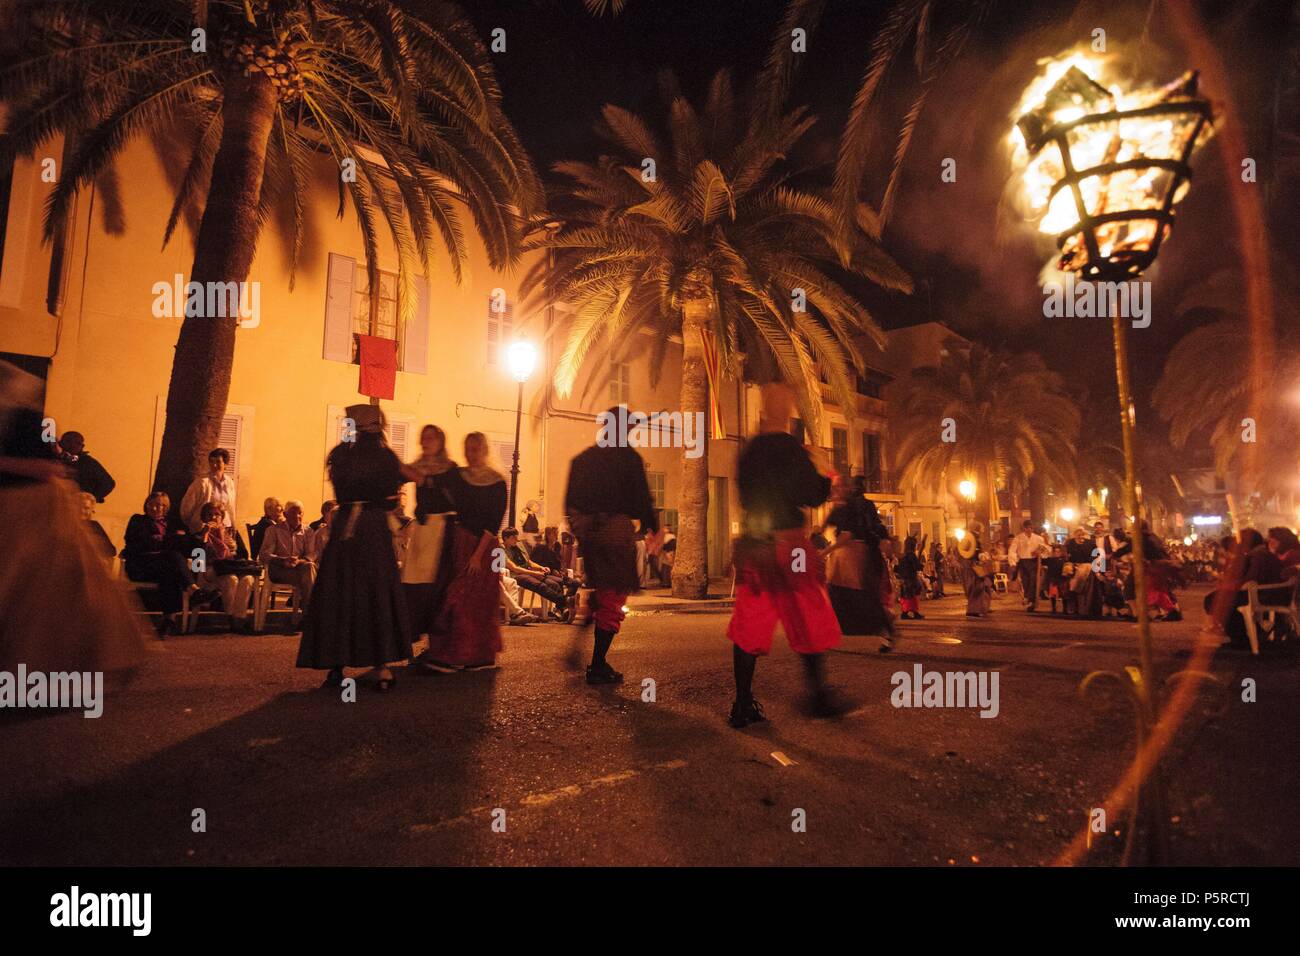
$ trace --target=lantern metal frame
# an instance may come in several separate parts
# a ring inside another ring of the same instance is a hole
[[[1062,189],[1070,188],[1078,219],[1071,228],[1055,235],[1056,245],[1063,254],[1068,240],[1081,234],[1088,256],[1080,265],[1062,263],[1062,268],[1088,280],[1117,281],[1139,277],[1154,261],[1166,236],[1172,229],[1176,215],[1175,206],[1179,188],[1191,179],[1190,159],[1213,116],[1210,102],[1196,95],[1197,72],[1189,72],[1179,85],[1179,98],[1136,108],[1095,112],[1042,129],[1036,128],[1037,110],[1031,111],[1017,121],[1031,159],[1053,144],[1059,152],[1064,173],[1051,188],[1047,198],[1047,206]],[[1177,159],[1144,157],[1102,163],[1082,169],[1076,167],[1068,137],[1077,128],[1159,116],[1195,117]],[[1088,208],[1080,184],[1087,179],[1106,177],[1118,172],[1159,168],[1173,173],[1160,206],[1092,213]],[[1103,257],[1097,238],[1097,228],[1110,223],[1151,219],[1157,224],[1151,241],[1145,248],[1124,249]],[[1076,67],[1062,79],[1063,83],[1077,74],[1097,87],[1097,83]]]

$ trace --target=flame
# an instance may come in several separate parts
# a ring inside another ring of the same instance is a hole
[[[1041,72],[1026,88],[1013,115],[1013,122],[1031,113],[1044,129],[1079,120],[1089,115],[1126,111],[1180,99],[1171,88],[1127,90],[1117,74],[1115,57],[1075,49],[1055,58],[1040,61]],[[1179,159],[1197,120],[1192,114],[1172,114],[1083,123],[1067,133],[1070,160],[1077,171],[1103,164],[1144,159]],[[1025,212],[1041,233],[1057,236],[1081,228],[1074,190],[1068,186],[1052,192],[1067,173],[1058,145],[1049,143],[1031,156],[1023,129],[1014,122],[1008,140],[1013,169],[1019,176]],[[1076,185],[1089,215],[1118,210],[1162,208],[1174,174],[1157,166],[1086,177]],[[1152,218],[1100,224],[1095,230],[1100,254],[1106,258],[1122,251],[1150,247],[1160,223]],[[1059,264],[1062,269],[1076,268],[1087,254],[1081,231],[1065,240]],[[1097,86],[1056,96],[1058,86],[1076,68]],[[1186,180],[1180,184],[1173,200],[1179,202],[1187,190]],[[1196,145],[1208,138],[1212,129],[1207,122]]]

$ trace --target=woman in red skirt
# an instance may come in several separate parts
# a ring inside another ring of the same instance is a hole
[[[482,670],[496,667],[496,656],[503,646],[500,628],[500,581],[493,555],[499,546],[497,536],[503,521],[507,504],[506,478],[487,464],[489,446],[485,434],[476,431],[465,438],[464,448],[467,466],[457,470],[444,489],[457,513],[452,550],[454,576],[447,592],[439,635],[430,634],[430,647],[422,663],[427,668],[448,674],[456,670]]]

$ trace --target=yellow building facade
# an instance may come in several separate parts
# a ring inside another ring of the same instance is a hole
[[[353,331],[397,338],[400,363],[393,400],[381,402],[389,421],[389,441],[405,461],[417,456],[419,428],[430,422],[445,428],[452,457],[462,461],[461,442],[473,430],[489,435],[497,468],[508,476],[514,442],[517,387],[506,368],[504,346],[518,337],[538,343],[541,362],[524,389],[518,504],[540,500],[542,522],[561,525],[568,461],[596,438],[595,414],[619,400],[644,413],[678,408],[680,343],[669,348],[660,382],[651,386],[650,338],[621,365],[590,360],[570,399],[548,398],[543,392],[563,343],[546,333],[551,313],[521,314],[517,287],[528,261],[509,272],[493,271],[467,212],[462,215],[469,262],[461,285],[442,255],[420,293],[414,323],[401,324],[395,298],[396,252],[383,233],[378,263],[383,275],[379,328],[370,327],[362,238],[350,206],[340,220],[331,169],[322,165],[308,203],[306,233],[291,291],[286,240],[273,223],[263,232],[249,278],[258,288],[258,320],[239,329],[222,443],[232,451],[239,525],[259,519],[265,497],[302,499],[310,518],[331,494],[322,465],[346,405],[368,400],[358,392],[359,367],[351,362]],[[0,263],[0,355],[46,377],[45,409],[58,434],[74,429],[86,435],[86,450],[107,467],[118,484],[96,515],[118,545],[129,516],[140,511],[156,466],[179,318],[155,316],[159,284],[185,283],[192,263],[193,238],[183,221],[165,249],[161,240],[174,195],[169,170],[150,143],[137,140],[118,161],[120,218],[98,189],[79,194],[61,246],[42,243],[42,211],[53,184],[41,176],[60,153],[18,160],[11,173]],[[710,570],[724,574],[731,535],[738,527],[734,466],[739,441],[752,430],[756,405],[732,382],[719,396],[728,437],[708,444],[712,484]],[[672,517],[677,504],[682,450],[675,448],[641,449],[657,501]]]

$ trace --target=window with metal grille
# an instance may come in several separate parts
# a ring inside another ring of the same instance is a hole
[[[628,404],[631,400],[631,368],[630,363],[623,363],[615,362],[612,366],[610,382],[610,401],[614,404]]]
[[[372,319],[369,280],[364,263],[357,263],[353,287],[353,332],[399,341],[398,282],[397,273],[380,270],[378,275],[379,283],[379,299],[378,308]],[[354,361],[359,361],[354,338]]]
[[[512,304],[502,296],[493,294],[488,296],[487,325],[487,364],[496,364],[504,362],[504,350],[510,340],[513,323],[513,315]]]

